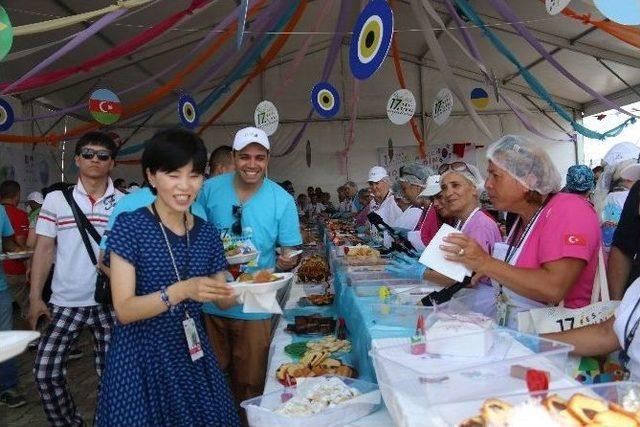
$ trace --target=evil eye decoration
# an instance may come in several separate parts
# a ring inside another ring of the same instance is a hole
[[[187,129],[192,129],[198,126],[199,120],[199,114],[197,109],[197,105],[195,101],[191,96],[187,95],[182,95],[179,100],[178,112],[181,122]]]
[[[351,70],[354,77],[360,80],[365,80],[372,76],[384,62],[391,44],[394,26],[393,12],[386,0],[371,0],[363,10],[360,15],[353,30],[349,53]]]
[[[14,122],[14,113],[12,108],[10,104],[5,100],[0,98],[0,131],[6,131],[11,127]]]
[[[330,84],[326,82],[319,82],[313,88],[311,98],[314,109],[319,115],[325,118],[333,117],[339,111],[340,105],[340,98],[336,89]]]

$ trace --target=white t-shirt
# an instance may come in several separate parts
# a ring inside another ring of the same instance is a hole
[[[76,224],[72,211],[61,190],[47,194],[37,221],[36,234],[56,238],[57,244],[54,274],[52,282],[52,293],[50,302],[55,305],[66,307],[80,307],[96,305],[94,298],[95,284],[97,275],[96,269],[91,260]],[[103,234],[116,202],[124,195],[113,187],[113,182],[109,178],[107,190],[103,196],[92,203],[80,180],[74,188],[73,196],[77,204],[101,236]],[[97,258],[99,251],[98,244],[88,235]]]
[[[640,297],[640,278],[635,280],[625,293],[623,298],[615,312],[615,320],[613,328],[621,347],[624,348],[625,332],[624,334],[625,327],[634,308]],[[636,379],[640,378],[640,326],[634,338],[631,342],[628,352],[630,359],[627,367],[631,373],[632,378]],[[636,322],[640,317],[640,303],[629,322],[628,332],[632,329]]]
[[[390,225],[395,229],[414,230],[420,219],[422,214],[422,209],[412,206],[407,209],[401,213],[401,215],[396,219],[395,223]]]

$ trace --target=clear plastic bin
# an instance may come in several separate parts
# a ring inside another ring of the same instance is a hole
[[[400,279],[396,277],[392,279],[376,280],[366,280],[359,282],[352,282],[351,286],[358,297],[373,297],[378,296],[381,287],[385,286],[392,290],[399,288],[406,288],[407,290],[413,287],[417,288],[421,286],[421,283],[411,279]]]
[[[455,309],[467,311],[471,308],[472,303],[469,299],[474,297],[474,290],[464,290],[457,294],[449,301],[436,307],[429,307],[421,305],[411,304],[401,304],[396,301],[389,303],[375,303],[371,304],[372,321],[377,325],[381,326],[396,327],[415,329],[418,316],[421,314],[425,319],[436,310],[442,310],[447,308],[451,303],[456,302]]]
[[[514,406],[530,400],[544,399],[547,395],[556,394],[565,400],[569,400],[574,394],[579,393],[623,406],[632,400],[637,401],[640,396],[640,384],[635,382],[618,382],[592,385],[581,385],[576,387],[558,388],[552,388],[546,393],[520,393],[479,397],[468,400],[459,400],[433,406],[433,425],[443,425],[450,426],[457,425],[463,421],[479,414],[484,401],[489,398],[497,398]]]
[[[377,385],[365,381],[340,377],[346,384],[359,390],[362,394],[342,404],[321,411],[314,415],[297,417],[289,417],[272,412],[283,405],[282,398],[285,393],[295,394],[295,388],[287,388],[244,401],[240,404],[246,411],[250,427],[333,427],[342,426],[365,416],[377,410],[381,402],[381,396]]]
[[[399,279],[394,274],[388,273],[383,270],[379,270],[375,271],[353,271],[351,272],[347,271],[347,283],[351,286],[355,282],[359,282],[371,280],[388,280]]]
[[[375,349],[371,351],[378,382],[388,408],[398,425],[426,425],[412,423],[407,420],[433,416],[430,408],[434,405],[474,399],[478,396],[494,396],[527,391],[525,380],[510,376],[511,366],[518,365],[549,372],[551,377],[550,386],[557,388],[578,386],[577,382],[564,373],[568,353],[574,348],[566,344],[500,328],[460,336],[429,340],[427,331],[427,354],[411,355],[408,338],[404,343]],[[434,352],[429,348],[449,348],[456,349],[463,345],[473,349],[487,341],[493,343],[486,355],[453,356]]]

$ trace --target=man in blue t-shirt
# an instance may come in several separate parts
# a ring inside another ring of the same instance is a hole
[[[245,267],[249,272],[264,269],[291,270],[297,265],[298,257],[286,257],[291,247],[302,244],[296,205],[292,196],[276,183],[265,177],[268,165],[270,145],[266,133],[258,128],[249,127],[239,130],[235,137],[233,145],[234,172],[211,178],[205,182],[198,200],[205,210],[208,218],[220,230],[224,247],[240,242],[245,245],[251,245],[259,251],[259,256]],[[203,305],[205,326],[222,370],[229,376],[232,391],[237,402],[263,394],[271,332],[271,314],[243,314],[242,305],[237,305],[227,310],[221,310],[213,304]],[[283,255],[276,257],[276,246],[281,247]]]

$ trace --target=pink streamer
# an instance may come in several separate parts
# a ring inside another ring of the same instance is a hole
[[[58,82],[80,72],[88,72],[92,69],[106,64],[126,55],[130,54],[159,36],[172,27],[176,25],[186,17],[190,16],[196,11],[207,5],[208,0],[192,0],[190,6],[184,10],[170,16],[163,21],[135,37],[120,44],[100,55],[87,61],[82,64],[33,76],[15,87],[11,93],[15,93],[33,89]],[[9,87],[11,83],[6,82],[0,84],[0,88],[5,89]]]
[[[38,73],[68,53],[87,40],[102,29],[116,20],[122,15],[128,11],[127,9],[120,9],[105,15],[93,24],[84,30],[80,32],[71,40],[67,44],[34,67],[21,77],[3,90],[1,94],[6,94],[29,78]]]

